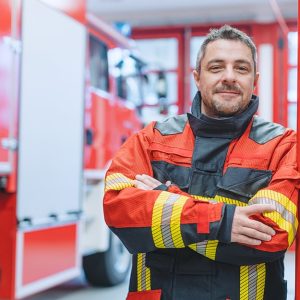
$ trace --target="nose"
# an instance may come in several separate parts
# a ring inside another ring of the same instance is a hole
[[[234,71],[233,67],[227,66],[224,70],[222,78],[222,81],[226,83],[235,83],[237,79],[236,76],[237,76],[235,71]]]

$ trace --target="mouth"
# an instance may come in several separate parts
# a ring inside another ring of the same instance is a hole
[[[220,94],[226,96],[237,96],[241,94],[240,92],[234,91],[219,91],[217,92],[216,93],[216,94]]]
[[[227,90],[225,91],[218,91],[215,93],[228,94],[233,94],[238,95],[241,93],[237,91],[231,91]]]

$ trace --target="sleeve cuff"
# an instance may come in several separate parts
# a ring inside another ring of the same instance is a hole
[[[231,242],[231,238],[232,224],[236,206],[234,205],[227,204],[225,205],[224,206],[224,210],[222,218],[218,232],[218,237],[217,239],[221,242],[225,243],[229,243]]]

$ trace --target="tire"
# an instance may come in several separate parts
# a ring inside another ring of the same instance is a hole
[[[114,286],[123,282],[126,278],[130,268],[131,264],[131,256],[125,247],[119,239],[112,233],[110,233],[110,245],[109,249],[105,252],[99,252],[89,255],[83,257],[83,268],[87,281],[93,286],[99,287],[102,286],[110,287],[108,286]]]

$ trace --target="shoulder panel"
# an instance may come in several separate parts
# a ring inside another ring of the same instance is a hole
[[[183,115],[182,115],[171,117],[161,122],[156,122],[154,129],[156,129],[163,135],[169,135],[181,133],[183,132],[187,122],[187,115],[185,114]]]
[[[254,120],[252,126],[249,136],[249,138],[253,140],[259,144],[264,144],[277,137],[281,135],[285,132],[286,128],[281,125],[271,122],[267,121],[260,117],[256,116],[254,116]]]

